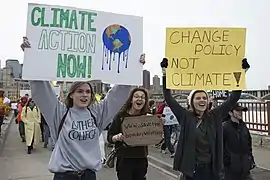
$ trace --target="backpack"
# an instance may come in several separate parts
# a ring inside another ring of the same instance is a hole
[[[67,115],[69,111],[69,109],[68,107],[64,115],[61,120],[58,130],[58,131],[57,140],[58,138],[64,123]],[[97,124],[96,119],[93,115],[90,109],[87,107],[88,110],[90,114],[93,119],[96,126],[97,127],[98,127]]]

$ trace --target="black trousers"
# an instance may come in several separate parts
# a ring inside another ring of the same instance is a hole
[[[147,158],[119,158],[118,156],[116,164],[116,168],[118,180],[146,180],[147,169],[148,167],[148,162]]]
[[[219,180],[220,178],[219,176],[215,175],[214,174],[212,170],[211,165],[206,165],[204,166],[196,166],[195,169],[194,175],[195,176],[191,177],[186,176],[186,180]]]
[[[43,125],[44,127],[43,123],[40,123],[40,127],[41,131],[42,142],[44,142],[44,129]]]
[[[79,173],[80,172],[69,172],[59,173],[55,173],[54,176],[53,180],[96,180],[96,173],[94,171],[90,170],[86,170]]]
[[[20,137],[23,139],[25,139],[25,126],[23,121],[19,121],[19,125],[18,125]]]
[[[1,134],[1,126],[3,125],[4,117],[5,116],[0,116],[0,136]]]
[[[225,168],[225,175],[224,173],[225,177],[224,180],[253,180],[253,178],[250,173],[250,172],[244,174],[240,173],[232,172],[229,168]]]

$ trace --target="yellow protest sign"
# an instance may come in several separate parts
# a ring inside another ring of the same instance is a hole
[[[167,88],[172,89],[191,90],[195,89],[214,90],[235,90],[246,89],[245,77],[245,73],[242,67],[242,60],[245,55],[246,28],[166,28],[166,56],[168,59],[168,67],[166,71]]]

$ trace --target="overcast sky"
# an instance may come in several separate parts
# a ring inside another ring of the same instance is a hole
[[[113,1],[105,0],[13,0],[9,0],[1,3],[0,10],[0,18],[1,26],[0,31],[1,45],[0,57],[3,67],[5,59],[18,59],[21,63],[23,60],[23,55],[19,46],[26,30],[27,2],[60,5],[67,6],[71,6],[79,8],[90,9],[126,14],[144,16],[144,52],[146,53],[147,63],[144,67],[151,71],[151,77],[155,74],[161,75],[159,63],[164,55],[165,47],[165,27],[174,26],[174,27],[209,26],[219,26],[242,27],[247,28],[247,33],[246,56],[252,66],[247,75],[247,84],[248,89],[266,89],[270,82],[270,49],[269,45],[270,37],[270,0],[175,0],[115,0]]]

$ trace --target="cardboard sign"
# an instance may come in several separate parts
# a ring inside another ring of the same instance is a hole
[[[111,84],[119,84],[142,85],[142,73],[143,67],[139,60],[143,50],[143,21],[142,17],[132,16],[99,11],[52,5],[36,4],[28,3],[27,28],[27,36],[31,44],[31,48],[25,50],[24,56],[23,79],[28,80],[79,81],[85,81],[98,79]]]
[[[241,90],[246,89],[245,74],[244,70],[242,68],[242,60],[245,56],[246,28],[167,28],[166,33],[166,55],[169,65],[166,71],[167,85],[166,83],[167,88],[172,89],[191,90],[195,89],[214,90]]]
[[[122,129],[124,137],[124,140],[128,145],[133,146],[141,146],[154,145],[158,143],[159,143],[162,138],[163,134],[163,126],[161,121],[158,117],[150,115],[148,116],[140,116],[126,117],[123,122],[122,125]]]

